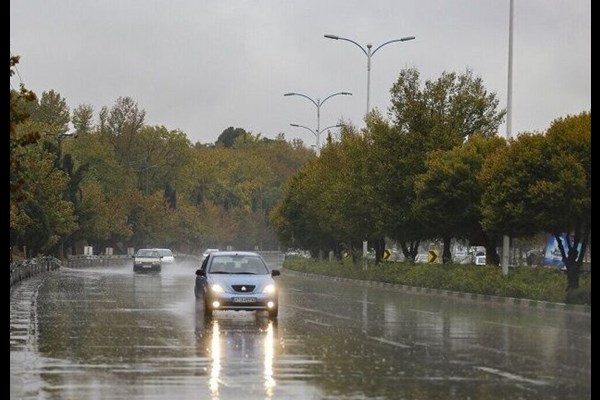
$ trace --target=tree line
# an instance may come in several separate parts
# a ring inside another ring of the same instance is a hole
[[[286,142],[282,134],[273,140],[233,127],[225,129],[214,144],[191,143],[184,132],[145,124],[145,112],[130,97],[119,97],[111,107],[103,107],[96,112],[91,105],[81,105],[70,110],[64,98],[52,89],[37,96],[23,86],[17,89],[11,89],[10,142],[11,161],[10,228],[11,252],[14,248],[29,257],[44,254],[63,256],[82,253],[83,246],[93,246],[95,255],[109,247],[124,255],[129,247],[168,247],[183,253],[200,254],[207,247],[279,250],[279,242],[268,221],[268,214],[280,197],[281,187],[298,168],[316,155],[298,141]],[[19,58],[11,57],[11,77]]]
[[[285,186],[281,200],[272,212],[272,222],[283,243],[311,250],[312,254],[332,250],[339,259],[345,251],[360,255],[363,240],[373,244],[377,263],[382,259],[386,237],[396,242],[407,259],[415,260],[420,242],[430,239],[441,239],[443,243],[443,263],[451,262],[450,239],[463,239],[474,245],[485,245],[489,265],[500,265],[497,249],[504,234],[514,238],[530,238],[541,233],[551,233],[557,240],[567,271],[569,288],[577,288],[584,255],[590,239],[591,225],[591,111],[555,119],[545,132],[522,132],[509,140],[499,136],[497,130],[505,115],[505,110],[499,110],[497,96],[485,89],[481,80],[468,70],[464,74],[444,73],[439,79],[422,82],[415,68],[403,69],[391,90],[391,105],[386,119],[376,110],[367,115],[365,127],[360,130],[347,126],[342,129],[341,141],[335,142],[330,139],[318,158],[309,160]],[[567,238],[564,247],[561,238],[566,232]]]
[[[26,251],[28,255],[47,254],[63,255],[76,253],[83,245],[92,245],[96,250],[111,247],[123,252],[129,247],[169,247],[181,252],[198,253],[208,247],[272,250],[287,247],[309,249],[313,255],[329,250],[340,256],[343,250],[357,250],[364,239],[375,245],[377,261],[381,260],[386,238],[398,243],[406,257],[414,260],[420,242],[437,237],[444,241],[443,262],[450,262],[449,241],[455,237],[486,245],[490,264],[500,262],[496,250],[501,235],[522,238],[545,232],[558,236],[569,233],[566,249],[558,241],[569,275],[569,285],[576,288],[583,255],[590,238],[591,200],[591,112],[557,118],[545,132],[524,132],[508,140],[497,134],[506,112],[498,108],[498,100],[469,69],[461,74],[444,72],[438,79],[421,82],[417,69],[405,68],[390,90],[391,100],[387,116],[374,109],[365,119],[364,129],[343,121],[340,140],[328,136],[319,156],[300,141],[286,141],[282,133],[272,140],[234,126],[224,130],[213,144],[191,143],[183,131],[145,124],[145,113],[131,97],[119,97],[113,106],[96,110],[88,104],[70,109],[62,95],[52,90],[38,96],[21,85],[17,90],[11,87],[10,112],[10,247]],[[11,56],[11,77],[20,58]]]

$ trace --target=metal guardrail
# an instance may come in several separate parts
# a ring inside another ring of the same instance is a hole
[[[10,267],[10,284],[11,288],[16,284],[24,280],[41,273],[56,270],[64,266],[71,268],[96,267],[101,266],[130,265],[132,262],[132,257],[128,255],[77,255],[70,256],[65,260],[61,260],[51,256],[38,257],[18,262],[11,262]],[[270,268],[281,268],[285,257],[284,253],[277,251],[258,251],[266,261]],[[201,260],[201,257],[193,255],[177,254],[177,259],[186,259]]]
[[[59,269],[62,265],[61,260],[51,256],[44,256],[17,262],[11,262],[10,267],[10,286],[11,288],[18,283],[29,278],[42,273]]]
[[[132,257],[127,255],[76,255],[74,256],[69,256],[66,262],[66,266],[72,268],[105,266],[124,265],[128,265],[132,263]]]

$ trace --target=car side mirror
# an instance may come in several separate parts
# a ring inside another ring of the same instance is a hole
[[[273,269],[271,272],[271,276],[273,277],[281,275],[280,274],[280,270],[276,269]]]
[[[205,275],[203,271],[201,269],[197,269],[195,273],[198,276],[203,276]]]

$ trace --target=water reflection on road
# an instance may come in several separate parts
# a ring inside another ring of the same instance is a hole
[[[269,399],[273,397],[276,382],[274,378],[274,362],[275,354],[279,352],[277,339],[277,322],[253,313],[234,313],[230,315],[223,313],[211,318],[207,318],[198,313],[196,331],[198,356],[210,358],[210,364],[208,385],[212,399],[231,398],[248,390],[253,393],[258,393],[262,389],[265,395],[261,398]]]
[[[310,280],[284,271],[281,277],[281,307],[277,321],[253,312],[217,312],[209,319],[196,306],[193,291],[195,265],[177,264],[157,274],[134,274],[129,267],[65,269],[27,280],[11,292],[10,383],[11,399],[247,399],[486,399],[583,399],[591,396],[591,315],[566,312],[533,310],[406,293],[325,280]]]

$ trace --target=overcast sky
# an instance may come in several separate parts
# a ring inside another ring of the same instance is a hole
[[[367,57],[355,43],[324,38],[324,34],[334,34],[354,41],[365,49],[368,43],[374,49],[387,41],[415,35],[415,40],[386,44],[371,57],[370,106],[386,114],[391,101],[389,91],[403,68],[416,67],[423,82],[438,79],[443,72],[463,73],[468,69],[483,80],[486,89],[497,94],[501,108],[507,108],[510,0],[174,0],[98,0],[10,0],[10,52],[21,57],[16,76],[10,79],[14,89],[21,81],[38,95],[52,89],[64,96],[71,110],[82,104],[92,105],[97,113],[103,106],[112,107],[119,97],[131,97],[146,114],[146,123],[184,131],[192,142],[213,143],[226,127],[241,128],[270,139],[283,132],[287,141],[298,137],[311,146],[316,140],[310,130],[289,126],[292,122],[317,131],[317,107],[304,97],[282,95],[287,92],[302,93],[317,102],[339,91],[352,92],[352,96],[333,96],[320,105],[320,129],[345,121],[362,128],[367,104]],[[513,24],[512,133],[546,130],[554,119],[591,110],[591,0],[515,0]],[[506,136],[505,123],[497,133]]]

